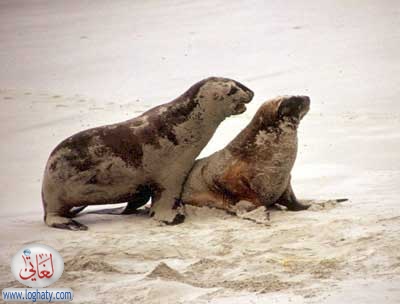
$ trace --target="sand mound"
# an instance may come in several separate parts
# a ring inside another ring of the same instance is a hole
[[[161,262],[145,277],[150,278],[160,278],[165,280],[182,281],[184,280],[184,277],[177,271],[173,269],[163,262]]]

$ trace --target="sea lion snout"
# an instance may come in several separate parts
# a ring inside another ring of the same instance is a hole
[[[246,104],[250,102],[253,98],[254,96],[254,92],[246,87],[240,84],[237,84],[243,87],[243,91],[247,94],[246,95],[245,97],[242,97],[241,101]]]
[[[309,110],[310,106],[310,98],[307,96],[296,96],[301,99],[301,103],[303,104],[303,108],[306,109],[307,109],[307,111]]]
[[[307,96],[298,96],[302,101],[301,100],[301,104],[300,119],[301,119],[307,114],[310,109],[310,102],[311,102],[309,97]]]
[[[227,94],[232,100],[233,109],[232,114],[235,115],[240,114],[246,111],[246,106],[244,105],[250,103],[254,96],[254,92],[242,84],[236,81],[234,81],[231,85],[230,91]]]
[[[249,100],[248,103],[254,96],[254,92],[250,89],[239,82],[238,81],[234,81],[234,85],[232,86],[230,91],[228,94],[228,95],[232,95],[232,93],[235,93],[240,89],[245,93],[247,94],[247,99]]]
[[[248,103],[252,100],[254,96],[254,92],[250,90],[249,90],[246,92],[247,94],[246,98],[242,98],[241,102],[242,100],[242,102],[247,104]]]
[[[306,115],[310,108],[310,98],[307,96],[287,96],[283,97],[280,103],[278,111],[278,115],[280,118],[287,117],[292,117],[296,118],[301,119]]]
[[[254,92],[246,87],[242,85],[245,88],[243,89],[247,94],[247,99],[248,101],[246,103],[250,102],[254,96]]]

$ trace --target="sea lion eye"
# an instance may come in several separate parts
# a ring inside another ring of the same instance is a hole
[[[229,92],[228,91],[227,95],[230,96],[234,94],[238,91],[238,88],[236,86],[232,85]]]

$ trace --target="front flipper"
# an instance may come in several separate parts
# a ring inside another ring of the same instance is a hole
[[[132,214],[137,214],[138,212],[137,208],[138,209],[143,206],[149,201],[151,196],[150,193],[147,195],[139,195],[136,197],[130,200],[123,211],[119,214],[127,215]]]
[[[175,225],[183,223],[185,219],[184,210],[184,206],[181,200],[175,197],[168,197],[168,196],[163,199],[155,200],[151,207],[150,214],[151,217],[158,221],[168,225]]]
[[[150,216],[156,220],[160,222],[164,223],[168,225],[176,225],[184,222],[185,218],[185,214],[184,205],[180,198],[181,194],[182,185],[184,181],[177,179],[169,182],[165,187],[158,187],[158,189],[163,189],[152,194],[152,206],[150,212]]]

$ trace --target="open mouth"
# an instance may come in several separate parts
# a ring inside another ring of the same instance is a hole
[[[245,104],[244,103],[240,103],[238,104],[237,104],[234,110],[235,112],[235,114],[240,114],[246,111],[246,109],[247,109]]]
[[[234,109],[235,113],[236,114],[240,114],[246,111],[247,107],[246,109],[246,104],[247,104],[251,101],[251,97],[250,99],[241,98],[239,103],[236,105]]]

